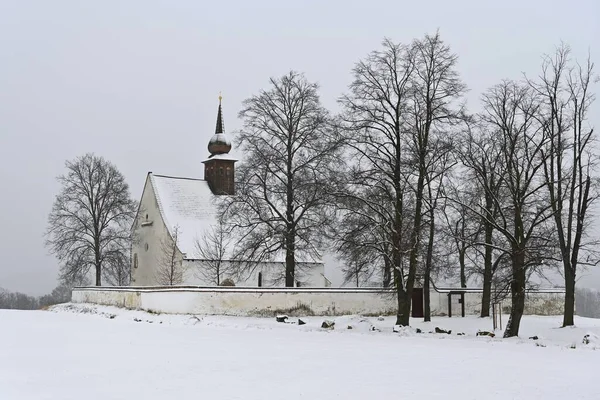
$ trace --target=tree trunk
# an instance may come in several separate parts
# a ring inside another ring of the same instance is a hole
[[[95,285],[97,286],[101,286],[101,266],[100,264],[96,264],[95,270],[96,272],[96,281]]]
[[[485,233],[484,265],[483,284],[483,288],[481,314],[480,313],[481,318],[490,316],[492,282],[494,269],[492,260],[493,252],[492,242],[494,227],[489,221],[493,219],[494,204],[492,196],[486,192],[485,197],[485,209],[487,218],[483,218],[483,222]]]
[[[411,248],[409,256],[409,267],[408,276],[406,282],[406,298],[403,305],[403,309],[398,311],[399,317],[401,313],[408,327],[410,315],[411,301],[414,283],[416,275],[418,260],[418,254],[420,241],[422,214],[422,209],[425,175],[424,168],[421,168],[419,178],[417,182],[414,217],[414,223],[411,235],[410,242]]]
[[[295,269],[294,248],[295,246],[293,238],[291,234],[288,234],[288,238],[286,238],[286,257],[285,264],[286,262],[285,287],[294,287],[295,281]]]
[[[520,322],[524,312],[526,279],[524,253],[524,249],[513,249],[512,260],[512,271],[511,294],[512,304],[510,316],[504,334],[504,338],[518,336],[519,332]]]
[[[492,276],[491,271],[491,267],[488,271],[487,265],[485,266],[483,284],[482,302],[480,316],[482,318],[490,316],[491,300]]]
[[[391,265],[388,259],[386,257],[384,260],[383,282],[383,287],[389,287],[391,283],[391,277],[392,279],[391,272]]]
[[[562,326],[565,327],[574,325],[575,299],[575,274],[572,268],[568,268],[570,269],[565,269],[565,298],[564,305],[563,322]]]
[[[435,234],[435,218],[433,208],[430,212],[429,237],[427,246],[426,263],[425,268],[423,285],[424,301],[424,321],[431,321],[430,296],[430,276],[432,268],[433,258],[433,249]]]
[[[395,268],[393,269],[394,283],[397,295],[397,305],[398,303],[396,325],[409,326],[410,312],[410,299],[403,285],[401,273],[401,256],[399,250],[395,249],[394,252],[394,263]]]
[[[460,275],[460,282],[461,288],[465,288],[467,287],[466,278],[466,274],[465,255],[465,251],[463,247],[459,252]]]
[[[485,243],[484,264],[483,285],[482,304],[480,317],[489,317],[489,313],[491,305],[491,293],[493,273],[492,266],[492,253],[493,249],[491,245],[493,230],[492,224],[485,223]]]
[[[410,298],[405,290],[401,288],[397,288],[398,310],[397,314],[396,325],[409,326],[410,322],[410,309],[411,303]]]
[[[424,312],[424,321],[427,322],[431,321],[431,317],[430,296],[430,278],[429,274],[426,274],[424,278],[423,287]]]

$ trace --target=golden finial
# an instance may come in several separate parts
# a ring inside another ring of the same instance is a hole
[[[219,97],[219,103],[221,104],[222,99],[222,95],[220,91],[219,95],[218,99]]]

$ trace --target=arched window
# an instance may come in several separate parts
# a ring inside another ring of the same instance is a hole
[[[224,172],[222,167],[220,167],[219,170],[219,175],[222,176],[224,175]]]
[[[262,272],[259,272],[258,275],[258,287],[262,287]]]
[[[228,176],[228,178],[231,174],[231,168],[228,167],[226,170],[226,176]]]
[[[138,257],[137,253],[134,253],[133,258],[133,266],[134,268],[138,268]]]

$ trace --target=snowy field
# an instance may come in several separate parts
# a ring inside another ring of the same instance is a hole
[[[435,318],[432,323],[412,322],[413,327],[398,333],[392,332],[394,318],[336,317],[334,330],[321,329],[322,317],[303,318],[307,325],[279,323],[270,318],[211,317],[155,314],[88,305],[63,305],[48,311],[20,311],[0,310],[0,400],[83,399],[90,400],[103,399],[351,399],[600,399],[600,345],[600,320],[577,318],[577,328],[558,329],[560,317],[523,317],[521,338],[505,339],[474,336],[478,329],[491,330],[491,320],[474,318]],[[453,331],[451,335],[430,333],[436,327]],[[592,340],[588,345],[581,342],[587,333]],[[539,340],[528,339],[535,334]]]

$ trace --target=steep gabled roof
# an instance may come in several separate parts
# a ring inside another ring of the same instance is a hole
[[[222,196],[216,196],[212,193],[206,180],[167,176],[149,173],[150,181],[154,190],[161,216],[172,238],[176,225],[179,229],[178,238],[178,246],[185,259],[197,259],[196,242],[207,234],[218,222],[217,198]],[[270,262],[285,262],[285,252],[281,251],[272,258]],[[299,257],[296,262],[313,263],[322,263],[321,260],[306,259]],[[233,254],[234,249],[227,249],[227,258]],[[230,244],[235,245],[236,240],[232,240]]]
[[[194,258],[196,251],[195,246],[196,240],[204,236],[217,222],[217,214],[216,199],[205,180],[149,174],[161,215],[172,237],[175,227],[179,226],[178,247],[186,258]]]

